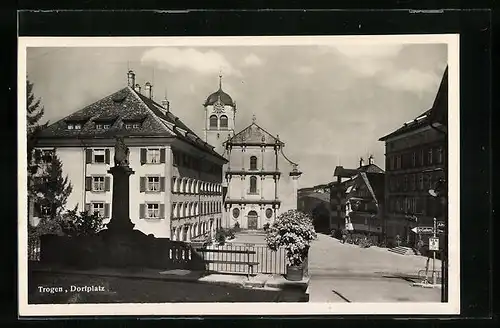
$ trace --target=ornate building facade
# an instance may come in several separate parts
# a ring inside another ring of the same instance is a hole
[[[298,183],[301,173],[298,169],[298,165],[287,158],[283,151],[285,144],[280,139],[278,135],[274,136],[257,124],[255,116],[252,123],[239,132],[235,134],[236,112],[236,105],[232,98],[221,89],[223,84],[219,83],[219,89],[208,97],[204,104],[205,110],[205,141],[214,146],[217,151],[229,161],[224,166],[224,203],[223,226],[229,228],[237,224],[244,229],[262,229],[266,224],[272,224],[280,212],[297,208],[297,197]]]
[[[115,136],[123,136],[130,151],[129,158],[130,166],[135,172],[130,178],[130,217],[136,228],[147,234],[184,241],[213,232],[222,225],[222,167],[228,161],[204,141],[171,112],[169,102],[165,99],[159,104],[152,99],[152,84],[146,83],[142,93],[140,85],[136,83],[134,71],[128,71],[128,86],[50,125],[42,132],[37,147],[47,153],[56,153],[63,165],[63,172],[74,187],[65,207],[71,209],[76,205],[82,210],[97,212],[108,222],[112,215],[112,175],[107,172],[113,163]],[[35,204],[30,212],[34,218],[48,214],[43,204]]]

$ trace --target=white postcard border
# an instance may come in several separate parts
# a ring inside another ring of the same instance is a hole
[[[18,42],[18,198],[18,291],[20,316],[92,316],[99,315],[108,316],[115,315],[140,316],[145,315],[178,316],[227,315],[317,315],[346,314],[407,315],[460,314],[460,249],[459,244],[460,232],[460,182],[459,79],[459,34],[426,34],[425,35],[331,36],[199,37],[19,37]],[[26,133],[26,47],[143,47],[166,46],[296,46],[360,44],[366,45],[375,43],[394,44],[419,44],[446,43],[448,47],[449,101],[448,131],[449,144],[448,148],[449,214],[449,247],[449,270],[448,303],[186,303],[112,304],[62,304],[40,305],[28,304],[27,237],[27,192]]]

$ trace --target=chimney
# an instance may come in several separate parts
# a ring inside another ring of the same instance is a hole
[[[134,88],[135,82],[135,73],[131,70],[129,70],[127,74],[128,80],[128,86],[132,88]]]
[[[369,159],[369,163],[370,165],[373,164],[373,155],[370,155],[368,161]]]
[[[364,161],[363,157],[360,157],[359,165],[360,167],[363,166],[364,162]]]
[[[145,92],[147,97],[151,99],[152,99],[152,86],[150,82],[146,82],[145,87]]]
[[[161,102],[161,105],[165,108],[168,113],[169,110],[169,101],[167,99],[163,99]]]
[[[135,84],[135,86],[134,90],[138,93],[140,94],[141,92],[141,86],[139,84]]]

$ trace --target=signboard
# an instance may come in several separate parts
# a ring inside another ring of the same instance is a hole
[[[430,238],[429,239],[429,250],[434,251],[438,251],[439,249],[439,238],[432,237]]]
[[[414,232],[414,233],[427,234],[433,234],[433,227],[415,227],[410,230]],[[437,229],[436,233],[443,233],[443,230]]]

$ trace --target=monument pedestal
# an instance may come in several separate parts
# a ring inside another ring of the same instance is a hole
[[[135,225],[131,221],[129,215],[130,200],[129,191],[129,176],[135,173],[129,166],[114,166],[107,172],[113,175],[112,213],[112,217],[109,223],[106,225],[109,233],[119,234],[128,233],[132,231]]]

